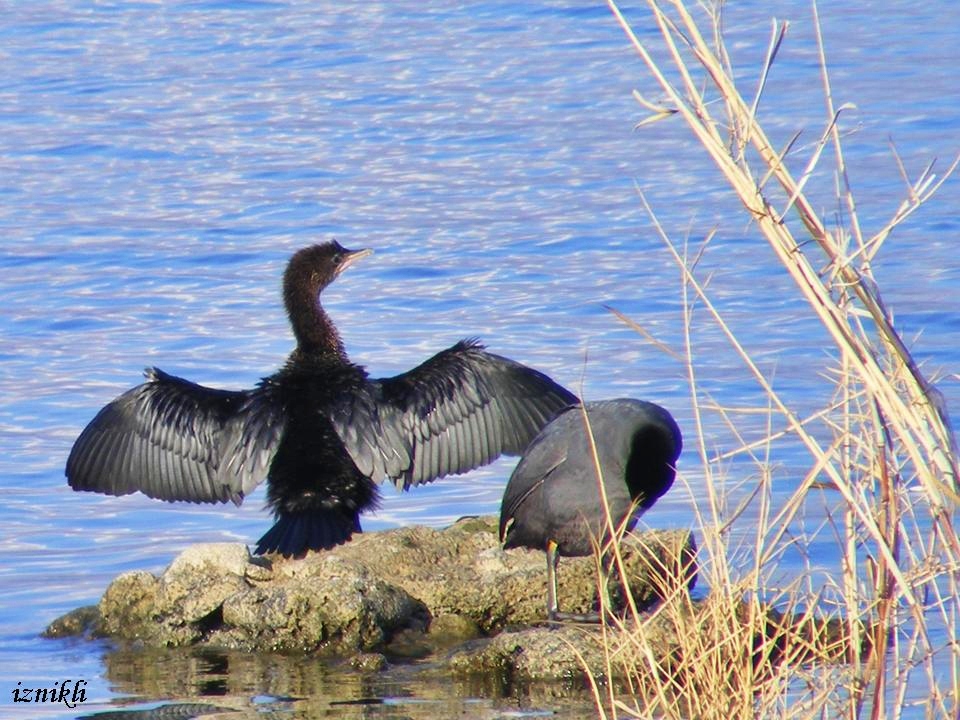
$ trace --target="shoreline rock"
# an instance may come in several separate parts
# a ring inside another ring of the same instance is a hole
[[[49,637],[84,635],[153,647],[206,647],[240,651],[314,655],[350,659],[358,667],[381,668],[388,658],[421,657],[448,652],[444,665],[457,674],[501,668],[507,655],[523,659],[508,670],[528,679],[571,677],[584,671],[571,647],[591,649],[589,628],[526,627],[544,621],[546,581],[544,553],[520,549],[504,551],[497,542],[495,517],[467,518],[441,530],[417,526],[359,535],[345,545],[301,559],[251,557],[245,545],[224,543],[192,546],[181,553],[159,577],[141,570],[120,575],[109,585],[96,608],[80,608],[54,621],[44,633]],[[697,551],[688,531],[653,531],[626,537],[621,545],[634,601],[641,606],[652,605],[663,582],[651,568],[661,568],[668,585],[674,585]],[[588,613],[597,605],[597,562],[591,558],[563,558],[559,569],[561,607],[567,612]],[[685,582],[692,588],[696,574],[691,571]],[[503,632],[518,625],[523,630]]]

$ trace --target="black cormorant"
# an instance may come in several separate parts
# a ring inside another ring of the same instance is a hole
[[[669,489],[675,477],[675,463],[682,449],[681,433],[672,416],[663,408],[653,403],[631,399],[614,399],[573,406],[563,411],[541,431],[524,452],[508,483],[502,502],[499,529],[504,548],[521,547],[544,550],[547,555],[548,584],[547,609],[549,619],[558,618],[558,608],[556,572],[560,556],[583,556],[592,554],[595,542],[604,543],[609,536],[606,515],[584,414],[585,406],[613,529],[626,523],[626,530],[632,529],[638,517]]]
[[[363,368],[349,361],[337,330],[319,303],[319,292],[369,250],[347,250],[335,241],[304,248],[291,257],[283,278],[283,298],[297,343],[284,366],[252,389],[236,391],[208,388],[154,369],[146,370],[147,381],[121,395],[98,413],[76,440],[65,467],[71,488],[120,495],[136,492],[167,501],[240,503],[265,477],[268,481],[267,500],[277,522],[259,541],[256,552],[297,556],[343,543],[360,530],[359,513],[377,507],[379,482],[388,477],[403,489],[486,464],[501,454],[520,454],[534,435],[561,409],[577,398],[542,373],[486,351],[476,340],[462,340],[406,373],[391,378],[370,379]]]

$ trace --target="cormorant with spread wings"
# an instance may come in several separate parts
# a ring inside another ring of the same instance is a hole
[[[401,490],[481,466],[504,454],[520,454],[544,425],[578,398],[542,373],[506,358],[486,352],[476,340],[463,340],[411,370],[392,378],[370,379],[363,368],[349,361],[338,332],[319,302],[320,292],[353,262],[369,254],[370,250],[347,250],[334,241],[305,248],[292,255],[283,278],[283,298],[297,344],[283,367],[250,390],[233,391],[207,387],[149,368],[146,381],[106,405],[79,435],[67,460],[66,475],[72,489],[119,495],[137,492],[168,501],[240,503],[262,480],[268,480],[267,500],[277,522],[259,541],[256,552],[300,556],[307,551],[334,547],[360,531],[359,514],[378,505],[377,484],[390,477]]]

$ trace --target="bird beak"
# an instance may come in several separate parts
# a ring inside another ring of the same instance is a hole
[[[357,261],[373,253],[373,249],[359,249],[357,250],[348,250],[344,259],[338,269],[338,274],[341,273]]]

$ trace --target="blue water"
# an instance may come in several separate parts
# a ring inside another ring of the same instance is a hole
[[[294,249],[329,237],[376,253],[350,270],[323,296],[353,357],[376,376],[400,373],[464,336],[480,336],[492,350],[540,368],[587,397],[641,396],[667,405],[689,435],[680,485],[644,518],[651,527],[693,526],[692,504],[702,486],[685,367],[609,314],[612,305],[676,351],[682,349],[680,274],[636,196],[639,186],[670,236],[694,247],[716,229],[701,266],[717,306],[800,417],[830,400],[821,374],[834,358],[833,348],[712,166],[676,120],[634,129],[645,114],[630,92],[659,96],[606,7],[579,2],[388,3],[230,2],[19,2],[6,3],[0,24],[0,462],[0,717],[37,716],[9,705],[16,682],[46,684],[69,677],[88,680],[87,714],[126,697],[148,701],[166,696],[119,680],[102,646],[37,638],[50,619],[96,599],[116,573],[133,569],[161,570],[181,548],[198,541],[253,541],[269,526],[261,489],[240,508],[168,505],[137,496],[114,498],[70,492],[61,472],[72,441],[100,406],[137,381],[145,364],[224,388],[248,387],[281,364],[292,343],[277,291],[284,262]],[[941,171],[960,150],[960,88],[954,3],[849,1],[821,8],[836,101],[856,103],[844,116],[846,159],[866,231],[878,230],[906,193],[889,142],[913,177],[934,157]],[[960,415],[960,265],[957,261],[957,179],[886,242],[874,266],[886,300],[928,374],[936,375],[955,416]],[[793,22],[759,114],[779,145],[802,129],[796,166],[802,168],[825,121],[809,8],[805,3],[737,2],[727,12],[730,47],[746,88],[753,88],[773,15]],[[464,514],[496,512],[510,460],[402,496],[386,488],[382,510],[362,519],[368,531],[411,523],[442,525]],[[415,685],[364,687],[342,678],[326,689],[351,700],[373,692],[397,712],[426,717],[566,711],[560,699],[512,700],[457,690],[437,699]],[[701,389],[726,408],[766,406],[762,396],[718,332],[698,309],[695,354]],[[806,465],[787,443],[775,466],[774,500],[787,497]],[[830,168],[824,165],[808,189],[828,219],[838,211]],[[713,417],[704,441],[718,453],[735,447],[729,430]],[[764,433],[764,417],[743,414],[738,425],[748,440]],[[262,709],[280,701],[256,683],[243,691]],[[644,39],[654,32],[642,6],[627,11]],[[833,550],[827,542],[815,563],[830,568]],[[53,706],[46,716],[74,716]]]

